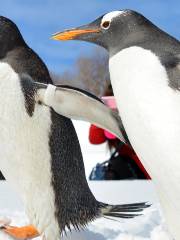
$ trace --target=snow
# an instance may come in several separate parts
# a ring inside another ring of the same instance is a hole
[[[166,231],[165,224],[155,190],[152,181],[137,180],[135,181],[90,181],[89,184],[92,191],[98,200],[101,201],[113,204],[128,203],[133,202],[144,201],[152,203],[152,207],[145,210],[144,215],[134,219],[114,221],[103,218],[98,219],[88,225],[86,229],[79,232],[73,231],[62,238],[64,240],[172,240]],[[22,226],[28,224],[28,220],[25,214],[22,202],[19,197],[6,182],[0,182],[0,219],[7,218],[12,220],[11,225]],[[83,122],[78,121],[74,122],[80,140],[85,164],[86,174],[88,178],[92,168],[98,162],[105,161],[109,156],[106,144],[98,145],[99,146],[90,145],[88,141],[88,130],[89,124]],[[1,232],[0,233],[0,240],[11,240],[13,239]],[[35,239],[37,240],[41,240],[41,236]]]

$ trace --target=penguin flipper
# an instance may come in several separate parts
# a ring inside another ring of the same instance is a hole
[[[48,85],[36,83],[38,84],[38,99],[41,103],[46,105],[52,108],[55,112],[71,119],[87,121],[109,131],[119,138],[122,142],[126,142],[125,138],[122,133],[123,126],[121,119],[118,114],[103,104],[101,100],[92,94],[83,90],[76,88],[68,86],[55,86],[50,84]]]

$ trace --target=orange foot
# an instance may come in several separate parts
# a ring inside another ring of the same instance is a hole
[[[39,236],[40,235],[35,227],[31,225],[27,225],[29,226],[18,227],[12,226],[7,226],[1,227],[2,231],[3,231],[12,237],[19,240],[31,239]]]

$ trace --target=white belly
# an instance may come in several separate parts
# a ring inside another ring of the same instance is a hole
[[[137,47],[132,47],[123,50],[119,53],[110,58],[110,74],[114,92],[121,117],[129,138],[135,150],[153,179],[156,185],[159,196],[169,228],[176,240],[180,240],[180,223],[179,219],[180,215],[180,92],[172,90],[168,85],[168,78],[165,69],[160,63],[157,57],[150,51]]]
[[[7,64],[0,63],[0,167],[5,177],[14,187],[20,194],[24,202],[27,214],[30,220],[30,223],[37,227],[38,231],[46,236],[47,240],[52,239],[59,239],[59,228],[54,216],[55,212],[54,205],[54,195],[51,184],[51,167],[50,165],[51,159],[49,151],[49,143],[48,145],[51,122],[49,108],[40,105],[36,105],[34,113],[32,117],[28,115],[25,109],[24,97],[23,95],[18,77]]]

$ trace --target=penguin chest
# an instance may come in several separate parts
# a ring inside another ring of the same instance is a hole
[[[144,157],[151,155],[152,158],[156,157],[167,156],[173,158],[179,158],[180,149],[177,146],[176,141],[178,141],[180,134],[180,95],[178,91],[175,91],[169,87],[169,80],[165,69],[161,64],[158,58],[151,51],[143,49],[139,47],[132,47],[121,51],[110,59],[110,71],[111,79],[119,111],[131,141],[139,150]],[[162,160],[163,165],[168,164]],[[174,153],[170,150],[177,150]],[[162,155],[164,151],[166,155]]]
[[[118,107],[121,117],[129,138],[134,148],[148,171],[155,182],[165,210],[171,222],[172,227],[176,227],[176,232],[179,231],[179,224],[172,219],[180,214],[180,189],[179,185],[180,181],[180,149],[179,145],[180,133],[180,94],[169,87],[169,80],[165,68],[161,64],[157,56],[150,51],[137,47],[130,47],[111,57],[109,63],[111,80]]]
[[[6,74],[5,74],[2,79],[0,75],[0,103],[1,101],[0,110],[0,167],[6,179],[16,190],[20,194],[25,205],[26,211],[31,223],[36,226],[40,233],[44,233],[48,240],[48,235],[56,239],[59,234],[59,229],[55,217],[54,194],[51,184],[52,175],[51,172],[51,158],[49,148],[49,140],[51,124],[51,117],[49,108],[36,104],[34,110],[32,117],[26,112],[24,95],[22,91],[21,84],[17,74],[16,74],[8,67]]]

